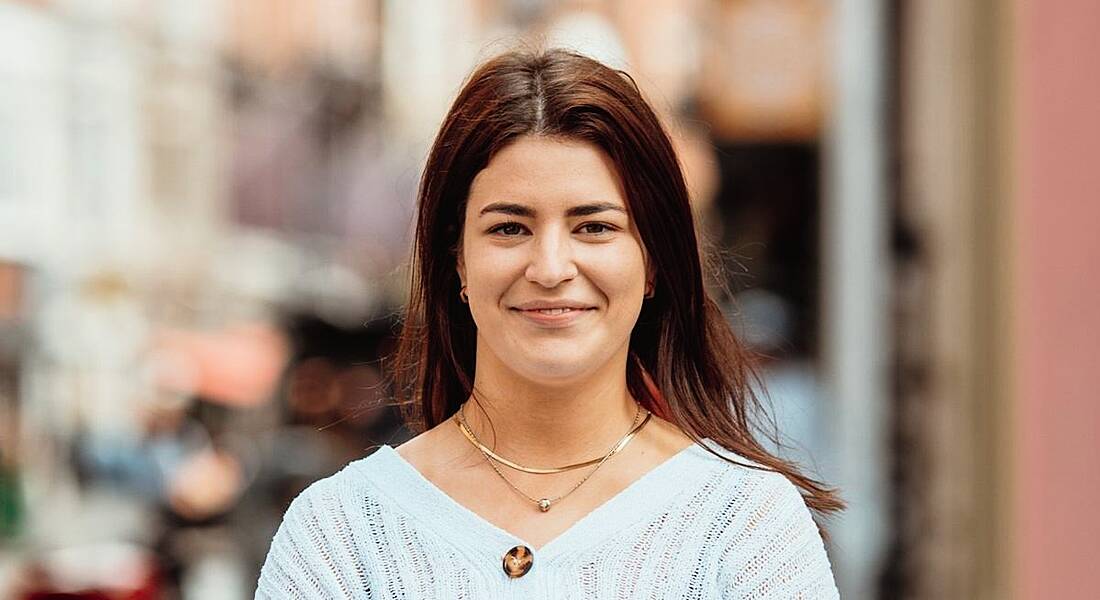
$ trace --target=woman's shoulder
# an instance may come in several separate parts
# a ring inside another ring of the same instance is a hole
[[[820,530],[797,485],[780,472],[769,469],[707,439],[705,445],[719,455],[715,456],[703,448],[698,450],[719,474],[709,482],[707,499],[713,519],[706,523],[717,533],[714,538],[721,549],[714,555],[723,566],[719,580],[726,597],[738,597],[768,591],[767,597],[797,597],[834,598],[838,596]]]
[[[395,452],[393,448],[387,445],[380,445],[366,456],[352,461],[335,473],[315,481],[302,490],[291,502],[286,512],[287,516],[325,513],[330,514],[330,509],[347,504],[362,506],[361,500],[376,497],[380,494],[378,482],[387,480],[387,472],[391,471],[394,467],[390,454]]]
[[[780,558],[773,549],[779,547],[785,548],[784,552],[809,553],[798,561],[812,554],[814,563],[823,564],[828,572],[828,564],[824,557],[823,543],[818,526],[798,486],[782,473],[767,468],[710,440],[706,440],[707,446],[722,457],[715,456],[706,450],[698,447],[697,453],[712,466],[714,477],[708,478],[702,490],[706,495],[707,512],[715,516],[709,526],[721,532],[718,536],[727,541],[723,556],[731,565],[741,561],[761,560],[768,561]]]
[[[657,420],[655,443],[661,453],[677,447],[680,451],[674,452],[676,475],[686,482],[689,477],[705,488],[711,502],[754,500],[776,495],[790,497],[792,492],[800,498],[796,487],[786,477],[747,457],[709,437],[693,438],[674,425]]]
[[[750,459],[734,450],[727,448],[711,438],[703,438],[695,443],[692,449],[695,455],[711,468],[718,469],[728,474],[739,476],[751,476],[762,473],[773,473],[767,467]]]
[[[348,592],[346,576],[350,573],[365,573],[369,571],[373,555],[353,550],[350,544],[360,532],[369,531],[370,524],[387,518],[380,502],[371,500],[380,496],[372,482],[376,474],[387,469],[386,451],[388,447],[384,446],[367,457],[351,462],[339,471],[308,486],[291,501],[274,536],[257,585],[256,598],[292,598],[333,597],[341,591]]]
[[[725,500],[754,505],[768,505],[796,509],[801,506],[805,510],[805,504],[798,487],[784,475],[721,445],[717,442],[705,437],[700,444],[696,444],[693,450],[701,462],[717,473],[723,484],[718,487],[726,493],[717,495]]]

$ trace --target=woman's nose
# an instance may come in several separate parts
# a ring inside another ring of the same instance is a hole
[[[577,273],[577,268],[573,258],[571,245],[568,235],[552,234],[546,234],[537,239],[535,243],[530,245],[532,254],[525,275],[528,280],[547,288],[552,288],[575,277]]]

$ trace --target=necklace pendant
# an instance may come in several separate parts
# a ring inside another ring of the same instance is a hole
[[[551,501],[546,498],[542,498],[538,503],[539,510],[543,512],[547,512],[551,507]]]

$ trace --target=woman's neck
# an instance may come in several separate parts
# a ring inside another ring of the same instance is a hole
[[[543,385],[517,375],[490,357],[479,356],[474,385],[474,398],[465,406],[464,417],[477,438],[485,445],[504,457],[530,467],[554,467],[599,457],[608,452],[630,429],[638,408],[626,385],[625,356],[613,360],[589,377],[562,385]]]

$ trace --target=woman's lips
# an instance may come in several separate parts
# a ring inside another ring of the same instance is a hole
[[[594,311],[594,307],[585,309],[549,309],[531,310],[511,309],[530,322],[538,326],[555,328],[558,327],[563,327],[571,325],[588,313]]]

